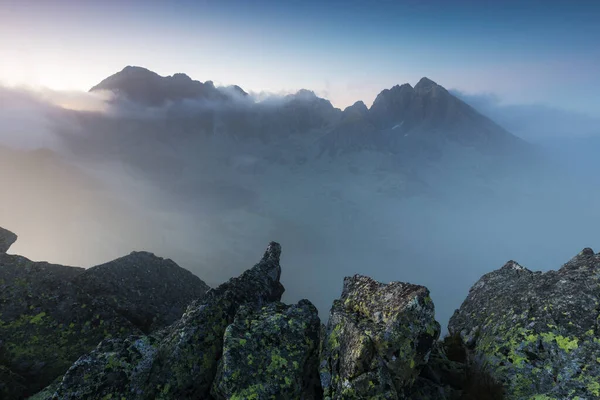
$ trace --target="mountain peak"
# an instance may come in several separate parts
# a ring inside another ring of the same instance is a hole
[[[120,74],[121,75],[125,75],[130,76],[134,75],[143,76],[159,76],[156,73],[146,68],[138,66],[133,66],[129,65],[125,67],[121,70],[121,71],[114,75],[113,76]]]
[[[342,114],[342,118],[346,119],[350,118],[355,119],[360,118],[364,118],[368,117],[369,110],[363,101],[356,101],[353,105],[349,106],[344,109]]]
[[[291,95],[291,97],[299,99],[308,100],[316,99],[317,97],[314,91],[306,89],[299,89],[295,94]]]
[[[437,84],[437,83],[426,77],[423,77],[417,84],[414,89],[417,91],[427,90],[431,88],[439,86]]]
[[[358,101],[356,101],[353,105],[346,107],[346,109],[344,111],[356,110],[361,112],[365,112],[369,110],[368,109],[364,102],[360,100]]]
[[[202,82],[194,80],[184,73],[177,73],[171,76],[163,76],[143,67],[129,65],[122,70],[110,76],[89,90],[92,91],[107,90],[123,96],[134,102],[150,106],[159,106],[168,101],[180,101],[186,99],[200,99],[223,100],[228,96],[216,89],[212,81]]]
[[[187,74],[183,73],[175,73],[172,77],[173,79],[181,81],[191,82],[193,80]]]

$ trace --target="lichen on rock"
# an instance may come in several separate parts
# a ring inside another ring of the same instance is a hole
[[[355,275],[344,279],[344,286],[341,298],[334,301],[323,340],[323,347],[320,364],[320,377],[326,399],[402,399],[404,391],[413,384],[422,368],[427,362],[432,346],[439,336],[441,328],[434,318],[434,307],[427,289],[421,286],[398,282],[387,284],[379,283],[366,276]]]
[[[272,242],[259,263],[239,276],[206,293],[201,299],[193,302],[181,318],[175,324],[148,336],[133,336],[126,339],[112,339],[103,341],[93,352],[80,358],[67,372],[52,399],[118,399],[125,398],[129,400],[144,399],[167,399],[208,398],[223,347],[223,336],[226,329],[233,321],[238,310],[243,304],[256,308],[280,300],[284,290],[279,280],[281,272],[279,261],[281,249],[279,244]]]
[[[600,255],[587,248],[556,271],[533,272],[513,261],[508,262],[504,267],[485,275],[474,285],[465,301],[450,320],[449,329],[451,333],[460,334],[473,353],[486,360],[496,377],[506,384],[508,399],[544,398],[549,399],[600,399]]]
[[[245,306],[238,311],[234,323],[228,326],[224,336],[223,355],[220,362],[212,393],[215,399],[251,399],[283,398],[309,400],[316,400],[322,397],[318,374],[318,359],[320,324],[317,309],[307,300],[301,300],[298,304],[288,306],[278,302],[269,304],[257,310]]]
[[[22,256],[0,253],[0,366],[11,372],[1,384],[12,394],[9,398],[19,399],[32,394],[50,384],[59,376],[63,375],[79,357],[93,350],[102,340],[110,338],[123,338],[162,328],[180,317],[188,303],[206,292],[206,284],[169,260],[165,260],[148,253],[134,253],[109,263],[88,269],[32,261]]]

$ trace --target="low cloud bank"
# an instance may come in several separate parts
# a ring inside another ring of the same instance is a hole
[[[214,286],[253,265],[271,239],[283,244],[283,282],[287,288],[286,301],[311,298],[325,317],[333,298],[338,297],[344,275],[366,274],[382,281],[402,280],[425,285],[431,288],[438,315],[443,324],[466,296],[472,282],[512,258],[533,269],[555,269],[585,246],[598,247],[596,227],[600,225],[599,186],[589,184],[582,171],[546,170],[515,170],[502,178],[480,178],[476,168],[457,168],[451,173],[445,170],[400,171],[389,168],[391,156],[377,153],[313,159],[309,153],[311,138],[299,135],[266,143],[237,137],[207,135],[196,122],[186,117],[208,109],[217,110],[215,103],[187,101],[179,105],[169,104],[157,109],[142,108],[89,94],[42,94],[26,90],[4,89],[0,91],[0,143],[2,154],[0,165],[0,224],[21,236],[11,250],[34,259],[88,267],[136,250],[147,250],[174,260]],[[262,101],[275,107],[287,98],[277,96]],[[408,196],[402,192],[418,186],[423,189]],[[234,107],[246,107],[243,99]],[[295,163],[304,156],[305,163]]]

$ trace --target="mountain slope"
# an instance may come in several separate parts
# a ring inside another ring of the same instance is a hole
[[[128,67],[101,82],[90,90],[110,90],[143,106],[154,106],[186,99],[200,99],[216,101],[219,107],[170,107],[166,122],[173,137],[181,127],[188,132],[243,138],[257,138],[266,143],[292,135],[312,135],[317,148],[304,152],[331,155],[372,150],[399,155],[407,159],[439,160],[448,151],[447,142],[489,155],[514,155],[518,157],[529,156],[530,146],[425,76],[413,87],[409,84],[398,85],[380,92],[370,109],[360,101],[342,111],[333,107],[328,100],[317,97],[312,91],[304,90],[275,100],[235,102],[225,101],[238,96],[243,97],[247,95],[240,87],[216,88],[210,81],[203,83],[194,80],[183,74],[164,77],[141,67]],[[151,126],[144,131],[156,130]]]
[[[371,108],[367,110],[363,107],[361,113],[353,113],[353,119],[344,119],[323,141],[323,145],[331,152],[336,150],[361,149],[367,147],[408,155],[422,152],[431,153],[443,146],[443,141],[450,141],[465,147],[472,147],[484,153],[496,154],[513,151],[527,147],[525,143],[450,93],[446,89],[427,78],[422,78],[414,88],[408,84],[398,85],[382,91],[376,98]],[[349,114],[359,105],[356,104],[346,110]]]

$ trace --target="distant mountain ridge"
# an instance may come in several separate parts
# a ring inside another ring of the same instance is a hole
[[[124,95],[130,100],[148,106],[159,106],[168,101],[179,101],[187,99],[227,100],[231,95],[216,88],[212,81],[202,82],[191,79],[187,74],[177,73],[171,76],[163,77],[154,72],[142,67],[128,66],[122,70],[105,79],[90,89],[90,92],[104,90],[111,91],[118,95]],[[231,94],[235,92],[241,96],[247,95],[239,86],[232,86]]]
[[[335,154],[369,149],[407,155],[424,154],[436,158],[442,151],[443,143],[447,141],[484,152],[496,154],[528,147],[525,142],[513,135],[430,79],[424,77],[413,87],[409,84],[398,85],[380,92],[369,109],[361,100],[342,111],[310,90],[303,89],[274,102],[244,102],[244,107],[221,107],[217,110],[196,113],[194,125],[207,132],[222,132],[241,136],[270,135],[280,137],[284,135],[320,131],[317,141],[320,147],[320,153]],[[128,66],[121,71],[107,78],[89,90],[108,90],[144,106],[156,106],[188,99],[201,99],[226,105],[239,104],[231,101],[238,95],[240,99],[249,96],[239,85],[222,88],[215,87],[212,81],[200,82],[180,73],[163,77],[145,68]]]

